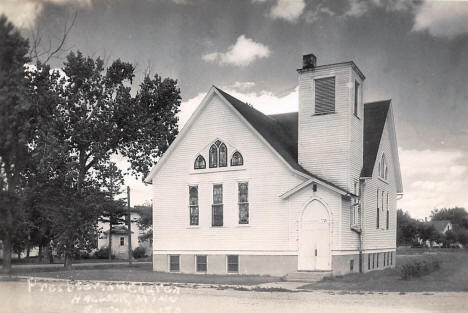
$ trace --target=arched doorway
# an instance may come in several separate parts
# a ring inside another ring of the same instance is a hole
[[[306,207],[303,212],[300,223],[299,236],[298,270],[330,270],[330,218],[326,208],[319,200],[312,200]]]

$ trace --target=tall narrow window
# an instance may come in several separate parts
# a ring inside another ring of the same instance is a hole
[[[212,215],[212,226],[223,226],[223,186],[220,184],[216,184],[218,185],[213,185],[213,196]]]
[[[328,78],[316,79],[315,82],[315,114],[326,114],[335,112],[335,77],[326,77]]]
[[[243,158],[240,152],[236,151],[232,156],[231,161],[231,166],[242,166],[243,164]]]
[[[214,144],[210,147],[209,154],[209,167],[212,168],[216,168],[218,164],[218,149],[216,145]]]
[[[373,253],[372,256],[372,267],[374,270],[375,266],[375,253]]]
[[[245,183],[239,183],[238,186],[238,195],[239,215],[239,224],[249,224],[249,213],[248,192],[248,183],[244,182]]]
[[[356,181],[354,183],[354,194],[357,196],[353,198],[351,209],[351,214],[350,218],[351,226],[354,226],[358,224],[359,222],[359,206],[360,208],[359,199],[359,183],[360,182]]]
[[[384,197],[385,193],[382,189],[381,194],[381,207],[380,205],[381,211],[381,215],[383,219],[384,217]],[[382,230],[384,227],[384,223],[382,220],[381,226]]]
[[[125,237],[120,237],[120,246],[124,246],[125,244]]]
[[[198,186],[190,186],[189,189],[189,200],[190,220],[190,225],[199,225],[199,216],[198,195]]]
[[[376,267],[379,268],[379,257],[380,253],[377,253],[376,262]]]
[[[358,107],[359,99],[359,91],[360,85],[356,80],[355,82],[354,105],[354,115],[357,116],[358,116],[358,112],[359,106]]]
[[[380,192],[378,188],[377,189],[377,207],[376,224],[376,228],[379,229],[380,227],[380,215],[379,198]]]
[[[372,269],[371,268],[371,255],[372,254],[368,253],[368,270]]]
[[[383,267],[387,266],[386,265],[386,260],[387,252],[384,252],[383,255]]]
[[[219,147],[219,167],[226,167],[227,165],[227,148],[225,144],[223,143],[221,143]]]
[[[202,155],[198,155],[196,159],[195,158],[194,169],[205,169],[206,167],[206,162],[203,156]]]
[[[389,196],[387,191],[386,198],[386,228],[388,231],[389,227]]]

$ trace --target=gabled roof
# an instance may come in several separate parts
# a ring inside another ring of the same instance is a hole
[[[339,190],[344,194],[350,193],[323,178],[309,172],[299,165],[298,160],[298,112],[272,115],[265,115],[248,104],[245,103],[216,87],[214,87],[247,121],[253,127],[257,130],[260,134],[281,156],[293,169],[309,177]]]
[[[376,102],[368,103],[364,104],[364,135],[363,158],[363,167],[361,173],[361,177],[371,177],[374,167],[383,131],[387,117],[391,100],[385,100]]]
[[[431,221],[430,224],[434,226],[435,229],[439,232],[443,233],[448,224],[452,223],[448,220],[437,220],[435,221]]]

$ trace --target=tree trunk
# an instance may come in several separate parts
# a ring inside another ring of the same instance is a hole
[[[108,260],[111,261],[112,259],[112,231],[113,227],[112,222],[110,217],[109,227],[110,225],[109,232],[108,249]]]
[[[65,270],[72,270],[72,255],[70,251],[68,251],[66,252],[65,253],[64,266]]]
[[[2,271],[5,273],[11,274],[11,241],[8,235],[3,241],[3,266]]]
[[[38,255],[39,263],[42,263],[43,261],[43,248],[42,244],[39,244],[39,248]]]
[[[29,259],[30,255],[30,251],[31,249],[28,243],[26,254],[26,258]]]
[[[42,263],[46,264],[49,263],[50,263],[49,255],[49,251],[50,249],[48,244],[44,246],[43,249]]]

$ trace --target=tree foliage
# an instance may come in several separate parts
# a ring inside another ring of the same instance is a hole
[[[118,191],[111,186],[121,186],[122,176],[110,159],[113,154],[120,154],[128,159],[131,173],[138,177],[146,176],[150,168],[166,149],[177,134],[177,114],[180,104],[180,93],[176,81],[168,78],[163,79],[158,75],[146,76],[139,86],[133,86],[134,65],[117,59],[106,68],[102,59],[84,56],[80,51],[69,53],[60,71],[51,70],[49,66],[38,61],[32,66],[28,55],[28,43],[5,18],[1,16],[0,23],[0,153],[0,237],[3,241],[6,258],[13,242],[19,250],[25,243],[43,246],[52,246],[65,256],[65,265],[71,267],[71,257],[79,250],[88,250],[94,246],[97,240],[97,222],[104,212],[116,224],[120,214],[114,214],[123,204],[112,197]]]
[[[464,209],[466,208],[459,207],[455,207],[453,208],[449,208],[435,209],[431,211],[431,219],[432,221],[439,220],[449,220],[452,224],[456,224],[468,229],[468,212]]]

